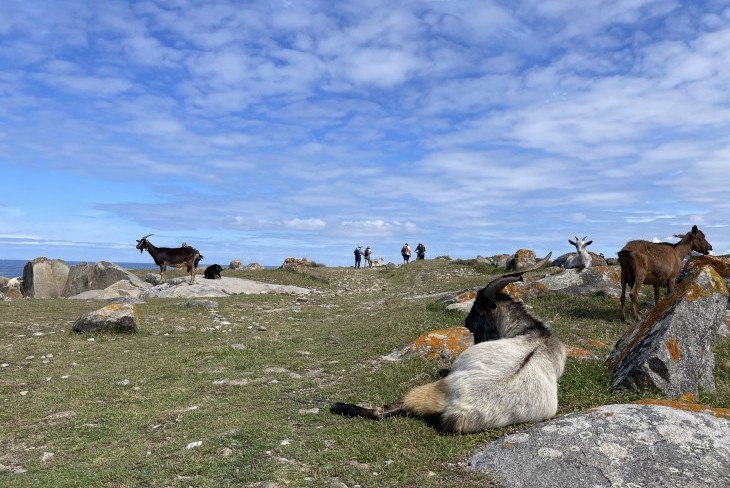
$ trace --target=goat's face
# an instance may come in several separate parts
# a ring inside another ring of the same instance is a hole
[[[151,236],[153,234],[149,234],[137,240],[137,242],[136,249],[140,250],[140,253],[143,253],[144,249],[148,249],[148,245],[149,243],[147,239],[147,237]]]
[[[583,239],[578,239],[576,235],[575,240],[576,241],[573,241],[569,239],[568,242],[572,245],[576,247],[577,252],[581,253],[580,252],[592,243],[592,240],[587,242],[584,240],[588,237],[586,236],[585,235]]]
[[[489,287],[489,284],[484,289],[480,290],[476,297],[474,304],[470,312],[465,320],[465,326],[469,331],[473,333],[475,345],[482,342],[499,339],[503,336],[502,331],[500,326],[503,322],[504,316],[504,300],[509,301],[512,299],[502,293],[485,293]]]
[[[527,313],[523,305],[502,291],[506,286],[517,281],[521,281],[523,274],[537,269],[549,262],[552,253],[549,253],[546,257],[527,269],[501,275],[478,292],[471,310],[465,320],[465,327],[474,334],[474,342],[478,343],[506,337],[511,337],[524,333]]]
[[[702,254],[708,255],[712,248],[711,244],[706,240],[703,232],[695,225],[694,225],[690,233],[692,241],[692,250]]]

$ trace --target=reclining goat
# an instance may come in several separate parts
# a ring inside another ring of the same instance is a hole
[[[475,344],[467,349],[455,360],[448,375],[432,383],[414,388],[394,403],[378,408],[366,408],[354,404],[336,403],[330,408],[333,413],[348,416],[360,416],[375,420],[397,415],[408,414],[435,421],[444,432],[469,433],[516,423],[540,421],[553,416],[558,408],[557,383],[563,372],[566,359],[565,347],[548,326],[528,312],[524,305],[501,291],[508,284],[521,280],[524,273],[539,268],[549,261],[549,255],[531,268],[502,275],[491,282],[478,293],[471,311],[465,321],[465,325],[474,335]]]

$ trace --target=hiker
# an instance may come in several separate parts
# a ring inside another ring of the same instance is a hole
[[[367,264],[368,268],[372,268],[372,259],[371,261],[372,251],[370,247],[371,246],[366,246],[365,250],[363,251],[363,255]]]
[[[359,269],[361,264],[362,246],[363,245],[358,245],[356,249],[354,250],[355,262],[355,269]]]
[[[425,259],[425,254],[426,250],[425,246],[421,243],[419,243],[416,248],[415,250],[417,255],[417,260],[421,260]]]
[[[403,264],[407,264],[409,261],[411,254],[410,248],[407,242],[403,245],[403,246],[401,250],[401,254],[403,258]]]

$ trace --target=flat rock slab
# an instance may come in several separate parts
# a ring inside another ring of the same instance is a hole
[[[618,486],[707,488],[725,486],[730,476],[730,421],[705,413],[694,413],[669,407],[630,404],[603,406],[537,424],[525,431],[507,436],[491,443],[471,458],[470,469],[491,472],[497,475],[505,486],[538,488],[571,487],[607,487]]]
[[[153,287],[140,294],[140,298],[165,297],[190,298],[219,297],[242,294],[254,294],[277,293],[305,295],[311,293],[310,289],[293,286],[262,283],[251,280],[227,277],[212,280],[198,277],[195,283],[190,285],[187,277],[169,280],[165,283]]]

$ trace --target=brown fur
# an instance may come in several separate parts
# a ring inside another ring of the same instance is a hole
[[[625,291],[628,284],[630,288],[630,295],[633,315],[637,321],[639,317],[638,310],[638,293],[643,284],[653,285],[655,305],[659,302],[659,287],[666,284],[669,294],[673,293],[677,278],[682,268],[682,260],[693,250],[706,255],[713,248],[706,240],[703,232],[693,225],[692,230],[683,236],[679,243],[655,243],[638,240],[628,242],[618,254],[618,258],[621,269],[621,281],[622,287],[621,300],[621,320],[625,322]]]

